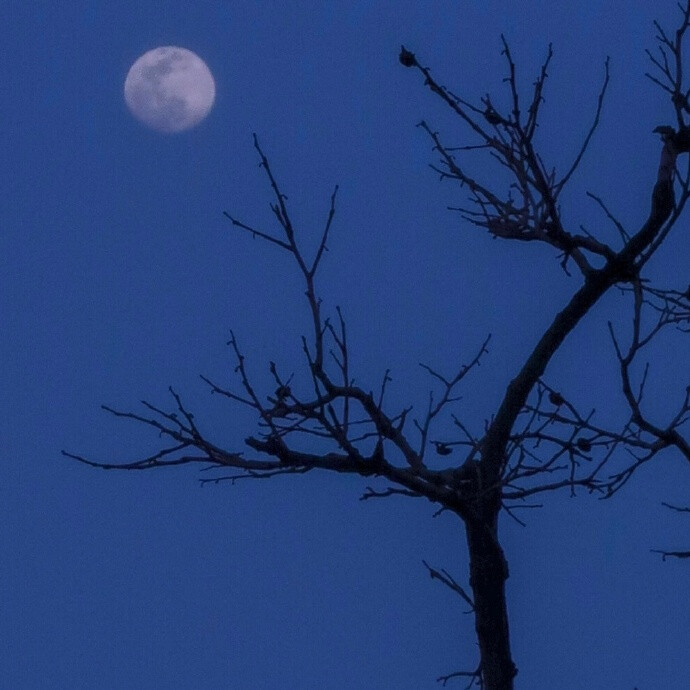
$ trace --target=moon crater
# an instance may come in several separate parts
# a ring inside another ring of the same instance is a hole
[[[164,46],[148,51],[135,61],[127,75],[124,86],[124,98],[131,113],[146,126],[163,133],[175,133],[189,129],[199,124],[209,114],[215,99],[215,82],[207,65],[191,50],[174,46]]]

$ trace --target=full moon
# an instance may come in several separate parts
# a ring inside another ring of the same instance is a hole
[[[124,85],[124,98],[131,113],[146,126],[163,133],[175,133],[189,129],[199,124],[209,114],[215,99],[215,84],[212,74],[203,60],[190,50],[174,46],[164,46],[150,50],[137,59],[129,70]]]

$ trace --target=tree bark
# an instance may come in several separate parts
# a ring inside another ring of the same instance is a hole
[[[673,177],[678,149],[669,137],[662,150],[657,182],[653,190],[650,216],[640,230],[604,268],[592,272],[564,310],[557,315],[516,378],[511,383],[484,441],[481,463],[486,486],[500,486],[505,446],[514,422],[530,391],[565,338],[582,318],[612,285],[634,278],[636,260],[653,241],[672,212],[674,204]],[[485,690],[513,690],[513,682],[517,669],[511,658],[505,585],[508,575],[507,563],[498,539],[498,515],[501,507],[499,490],[494,497],[485,495],[471,514],[464,516],[470,559],[470,580],[474,601],[475,627],[480,649],[480,670]]]
[[[473,594],[475,626],[480,652],[480,668],[485,690],[513,690],[513,679],[517,673],[517,669],[511,658],[508,618],[505,590],[505,582],[508,576],[507,562],[498,541],[497,524],[497,512],[485,519],[473,519],[465,521],[465,525],[470,557],[470,584]]]

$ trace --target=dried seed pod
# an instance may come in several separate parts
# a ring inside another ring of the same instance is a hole
[[[284,399],[291,395],[291,390],[289,386],[285,385],[282,385],[277,388],[275,392],[275,396],[280,400]]]
[[[484,117],[490,124],[494,125],[498,125],[504,121],[502,117],[491,107],[487,107],[487,108],[484,112]]]
[[[414,53],[411,52],[404,48],[404,46],[401,46],[401,50],[399,56],[399,60],[401,64],[407,67],[413,67],[416,63],[416,59]]]
[[[588,452],[591,450],[592,446],[591,442],[587,439],[582,437],[577,439],[576,444],[578,449],[584,452]]]
[[[555,391],[551,391],[548,397],[550,402],[557,407],[563,405],[565,402],[565,400],[561,394]]]

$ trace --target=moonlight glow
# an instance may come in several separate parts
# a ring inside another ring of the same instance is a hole
[[[173,46],[157,47],[147,52],[135,61],[127,75],[124,86],[124,98],[131,113],[146,126],[164,133],[174,133],[189,129],[200,123],[209,114],[215,99],[215,85],[213,77],[206,64],[193,51]]]

